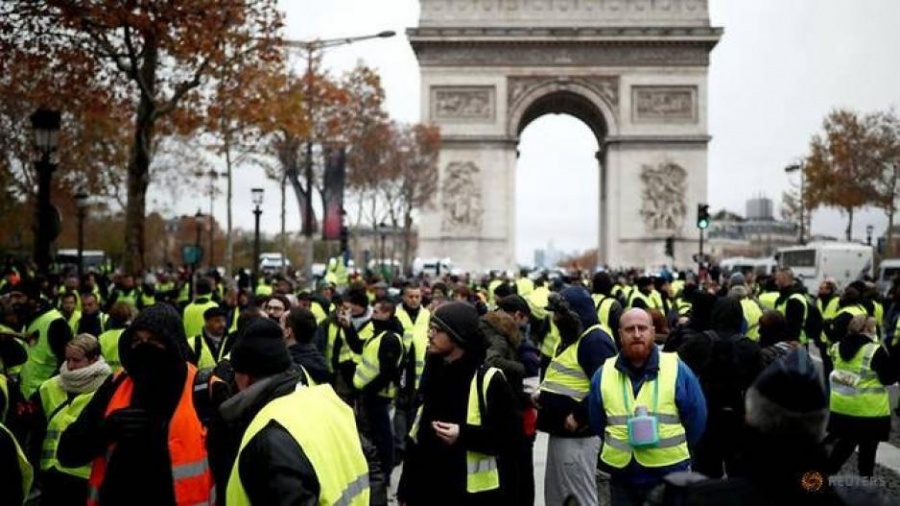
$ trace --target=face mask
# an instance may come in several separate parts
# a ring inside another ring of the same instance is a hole
[[[132,350],[129,358],[127,371],[129,375],[133,377],[136,382],[151,381],[167,373],[170,360],[167,350],[158,348],[158,347],[148,343],[142,343]]]

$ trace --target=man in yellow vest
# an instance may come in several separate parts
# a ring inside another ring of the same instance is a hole
[[[17,285],[10,294],[10,300],[19,322],[25,328],[24,339],[28,345],[28,359],[21,372],[21,389],[24,396],[28,399],[43,382],[56,374],[58,367],[65,358],[65,346],[72,338],[71,329],[62,314],[47,301],[41,297],[39,286],[32,280],[24,280]]]
[[[598,499],[595,477],[596,461],[601,441],[588,428],[587,409],[584,401],[589,391],[590,379],[603,362],[616,354],[616,346],[612,339],[600,326],[592,299],[585,288],[573,285],[563,289],[558,296],[551,295],[548,310],[553,311],[553,320],[560,333],[560,343],[544,377],[536,397],[538,407],[537,430],[549,433],[544,491],[546,504],[561,504],[571,496],[580,504],[596,504]]]
[[[603,330],[613,337],[614,341],[618,343],[618,321],[622,313],[622,307],[616,297],[612,295],[613,283],[612,277],[606,271],[596,272],[592,279],[592,296],[596,309],[598,318]]]
[[[776,272],[775,281],[779,291],[779,296],[775,303],[775,309],[784,315],[787,323],[787,338],[798,341],[806,347],[808,340],[804,328],[808,311],[805,286],[795,279],[790,268],[781,268]]]
[[[404,371],[402,375],[401,386],[395,403],[394,428],[394,444],[397,455],[401,456],[405,450],[406,437],[414,417],[413,399],[420,383],[424,370],[426,351],[428,344],[428,329],[431,312],[422,305],[422,291],[420,286],[416,284],[409,284],[403,287],[401,294],[401,304],[396,311],[396,316],[402,326],[402,334],[406,355]]]
[[[201,278],[196,281],[194,300],[185,307],[183,312],[184,330],[186,336],[191,337],[201,333],[204,325],[204,321],[203,316],[205,311],[212,307],[218,307],[218,304],[212,300],[212,281],[208,278]]]
[[[642,505],[653,488],[662,482],[664,476],[672,472],[689,470],[691,460],[689,448],[699,440],[704,430],[707,416],[705,400],[699,382],[692,372],[674,353],[663,353],[654,341],[655,335],[651,317],[643,309],[629,309],[620,318],[621,352],[617,356],[607,359],[591,380],[590,393],[587,401],[591,428],[604,438],[598,466],[610,473],[610,486],[612,505]]]
[[[99,337],[106,329],[107,325],[108,315],[100,310],[100,305],[96,294],[89,292],[81,293],[82,308],[77,329],[76,327],[74,335],[85,333]]]
[[[399,504],[409,506],[429,506],[515,504],[507,499],[517,484],[510,481],[505,462],[516,450],[516,433],[521,431],[521,418],[515,408],[516,401],[512,390],[499,369],[483,367],[484,351],[483,336],[479,329],[479,316],[474,307],[463,302],[446,302],[432,313],[429,334],[429,351],[426,368],[428,373],[420,394],[422,400],[411,432],[397,494]]]
[[[386,481],[390,482],[390,475],[394,465],[394,440],[390,412],[392,402],[396,397],[405,355],[405,351],[400,334],[402,327],[395,316],[395,305],[388,300],[382,299],[374,303],[371,322],[374,332],[363,343],[360,363],[356,367],[353,379],[353,385],[358,391],[357,405],[362,433],[376,446]]]
[[[330,385],[307,386],[299,385],[301,373],[294,367],[278,324],[264,318],[250,323],[231,351],[231,364],[235,372],[235,381],[239,392],[221,405],[220,412],[228,426],[229,438],[240,442],[234,463],[223,467],[227,477],[220,475],[218,481],[227,483],[225,502],[231,506],[277,504],[345,504],[349,506],[367,506],[370,501],[370,471],[361,445],[352,410],[336,396]]]

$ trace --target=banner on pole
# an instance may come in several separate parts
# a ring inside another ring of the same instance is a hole
[[[340,240],[340,233],[343,220],[343,201],[345,181],[345,167],[346,159],[344,146],[331,145],[325,147],[324,196],[323,240]]]

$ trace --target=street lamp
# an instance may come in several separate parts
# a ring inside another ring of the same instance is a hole
[[[253,212],[255,216],[255,229],[254,242],[253,265],[253,284],[250,290],[255,290],[258,283],[258,274],[260,251],[260,217],[262,213],[261,207],[263,200],[264,188],[251,188],[252,203],[254,204],[255,208]]]
[[[35,164],[39,176],[38,185],[38,196],[35,216],[36,220],[33,256],[40,272],[46,273],[50,263],[50,243],[59,232],[58,227],[53,228],[51,202],[50,198],[52,174],[58,166],[51,161],[51,154],[56,151],[58,144],[58,133],[60,129],[61,115],[59,111],[39,109],[29,117],[33,129],[35,146],[41,154],[41,158]]]
[[[312,280],[312,268],[314,252],[313,244],[314,236],[314,226],[312,201],[313,193],[313,162],[312,158],[314,137],[313,126],[314,117],[313,86],[313,69],[314,53],[325,49],[377,38],[390,38],[397,34],[393,31],[383,31],[375,34],[322,40],[300,41],[284,40],[284,46],[291,48],[298,48],[306,51],[307,65],[305,94],[306,116],[309,134],[306,140],[305,153],[305,174],[307,194],[304,208],[305,212],[303,217],[302,232],[306,240],[306,254],[304,260],[306,264],[306,278],[308,282]]]
[[[874,230],[874,226],[870,224],[866,226],[866,237],[867,245],[870,246],[872,245],[873,234]]]
[[[84,239],[84,222],[86,215],[88,195],[84,191],[80,191],[74,195],[74,198],[77,209],[77,222],[78,226],[77,245],[77,271],[79,282],[82,280],[83,274],[83,261]]]
[[[209,232],[209,268],[215,268],[214,251],[214,233],[215,229],[213,215],[214,217],[214,201],[216,190],[215,182],[218,177],[227,177],[227,172],[219,172],[211,168],[209,171],[197,171],[193,174],[198,177],[209,177]]]
[[[385,261],[385,254],[386,232],[387,224],[383,221],[378,224],[380,232],[381,245],[380,258],[380,262],[382,278],[386,280],[387,276],[386,274]]]
[[[788,166],[784,169],[787,174],[799,171],[800,175],[800,229],[799,244],[805,244],[805,198],[804,189],[805,181],[803,168],[802,164],[793,164]]]

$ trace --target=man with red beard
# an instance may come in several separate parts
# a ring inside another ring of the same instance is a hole
[[[648,493],[669,473],[690,469],[690,449],[700,438],[704,431],[707,413],[705,400],[698,380],[688,367],[673,353],[663,353],[654,341],[655,335],[651,317],[644,309],[634,308],[625,312],[619,321],[620,353],[606,361],[593,377],[588,402],[590,424],[595,433],[604,437],[598,465],[610,475],[611,502],[613,506],[644,504]]]

